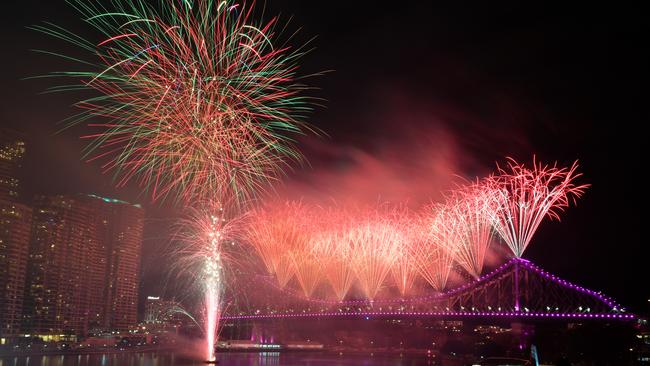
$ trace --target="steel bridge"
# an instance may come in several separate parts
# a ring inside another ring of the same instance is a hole
[[[518,321],[538,319],[573,321],[632,321],[637,318],[607,296],[572,283],[547,272],[526,259],[514,258],[491,272],[461,286],[444,292],[409,298],[397,298],[371,301],[367,300],[354,300],[336,301],[307,298],[292,289],[281,289],[267,278],[261,287],[259,282],[255,286],[256,300],[244,304],[240,303],[229,307],[222,317],[223,320],[299,318],[400,318],[408,317],[448,319],[487,318]]]

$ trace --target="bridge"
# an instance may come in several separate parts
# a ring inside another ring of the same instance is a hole
[[[229,306],[222,316],[222,320],[240,320],[300,318],[400,318],[457,319],[501,319],[515,321],[547,319],[565,321],[634,321],[636,316],[628,312],[611,298],[603,294],[572,283],[545,271],[528,260],[515,258],[475,280],[450,290],[416,297],[383,299],[372,301],[366,299],[337,301],[307,297],[289,288],[280,289],[273,281],[265,277],[263,286],[256,282],[254,299]]]

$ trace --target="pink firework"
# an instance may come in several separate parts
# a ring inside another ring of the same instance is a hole
[[[311,297],[320,282],[322,278],[322,269],[321,264],[318,260],[316,251],[314,250],[312,237],[315,232],[316,220],[316,216],[313,208],[308,208],[299,203],[292,203],[290,206],[292,211],[283,213],[293,220],[293,230],[299,231],[294,237],[294,241],[288,247],[288,253],[295,271],[295,275],[305,296]]]
[[[412,225],[410,239],[413,243],[411,251],[413,260],[420,275],[437,291],[443,291],[446,287],[447,283],[459,245],[457,226],[459,222],[450,208],[443,204],[436,204],[424,209],[422,216],[417,218]]]
[[[399,251],[400,243],[403,238],[399,229],[386,215],[382,210],[370,210],[361,217],[358,217],[352,230],[348,232],[352,249],[351,261],[362,291],[368,299],[374,300],[382,286],[396,259]]]
[[[350,259],[352,252],[349,233],[350,227],[350,222],[349,217],[341,210],[329,209],[320,211],[318,230],[313,234],[311,239],[315,257],[319,262],[323,273],[334,293],[337,300],[342,301],[346,296],[350,290],[355,279],[355,274]]]
[[[178,253],[183,260],[178,264],[186,271],[196,277],[196,283],[201,284],[204,297],[204,331],[206,335],[206,347],[208,360],[214,360],[214,345],[217,339],[219,328],[219,321],[222,309],[222,296],[225,288],[224,275],[225,261],[230,259],[222,249],[225,244],[235,242],[241,235],[240,229],[244,216],[228,219],[224,207],[218,204],[212,204],[201,210],[192,210],[191,215],[181,222],[179,237],[181,244]]]
[[[478,183],[474,183],[454,191],[447,205],[458,225],[456,225],[458,244],[455,254],[455,261],[469,274],[475,278],[479,278],[493,236],[492,219],[491,214],[496,208],[495,192],[487,187]]]
[[[559,213],[569,206],[570,201],[580,197],[589,185],[576,185],[575,180],[582,175],[576,172],[578,166],[576,161],[568,168],[559,168],[556,163],[552,166],[538,164],[534,160],[532,170],[510,158],[505,168],[498,167],[498,174],[488,177],[485,181],[485,188],[492,192],[497,203],[491,214],[495,229],[499,235],[506,243],[515,257],[521,257],[529,244],[533,236],[543,219],[548,216],[552,219],[560,219]]]
[[[251,215],[251,219],[247,232],[248,242],[253,246],[264,263],[269,273],[275,275],[279,285],[284,288],[296,273],[296,262],[292,253],[305,250],[307,239],[304,228],[306,217],[306,211],[301,203],[295,202],[287,202],[268,206],[254,211]]]
[[[319,261],[314,256],[313,252],[310,247],[305,246],[303,247],[293,249],[289,254],[295,269],[295,275],[305,296],[309,298],[311,297],[322,279],[322,269]]]
[[[398,245],[394,262],[391,271],[394,281],[401,295],[404,296],[410,293],[413,288],[418,272],[412,256],[413,252],[412,247],[416,241],[412,240],[409,230],[415,228],[411,225],[411,217],[412,213],[406,208],[398,208],[392,215],[391,222],[399,232],[401,236]]]

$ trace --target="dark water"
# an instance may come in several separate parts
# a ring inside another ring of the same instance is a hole
[[[353,365],[372,366],[401,366],[436,365],[424,356],[405,356],[401,358],[399,354],[387,355],[347,355],[312,353],[285,353],[270,352],[266,353],[226,353],[218,355],[219,366],[292,366],[296,365],[319,366],[349,366]],[[137,353],[125,353],[127,354],[85,355],[75,356],[71,355],[59,356],[39,356],[0,358],[0,366],[176,366],[207,365],[197,360],[192,360],[175,354]]]

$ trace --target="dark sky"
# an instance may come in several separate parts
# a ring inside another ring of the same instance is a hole
[[[374,1],[351,2],[268,0],[269,12],[293,17],[291,25],[302,28],[296,43],[315,37],[313,50],[303,61],[304,73],[334,70],[309,82],[321,89],[314,94],[327,100],[326,107],[317,109],[309,121],[329,135],[321,141],[306,140],[305,152],[312,167],[296,168],[286,183],[329,195],[344,194],[349,191],[330,192],[340,181],[352,186],[369,169],[364,163],[370,160],[380,182],[371,193],[394,198],[404,194],[395,187],[414,182],[419,197],[428,180],[437,189],[450,179],[438,175],[446,173],[470,177],[485,174],[507,155],[529,162],[534,154],[542,161],[569,163],[579,158],[585,181],[592,184],[586,195],[563,215],[562,223],[544,222],[525,255],[543,268],[591,288],[602,291],[639,310],[647,312],[650,287],[640,279],[647,278],[647,257],[641,255],[642,170],[641,159],[641,129],[648,119],[641,97],[648,60],[642,56],[647,40],[642,38],[643,24],[633,8],[543,2],[524,6],[519,2],[491,2],[433,5],[431,1],[395,2],[385,7]],[[56,135],[57,122],[73,113],[74,95],[38,95],[48,84],[19,79],[64,68],[58,61],[28,51],[34,48],[74,51],[24,27],[47,19],[86,33],[64,0],[37,1],[25,0],[2,12],[1,123],[25,132],[30,140],[25,176],[26,201],[34,193],[90,192],[142,202],[134,188],[114,190],[109,176],[102,175],[98,166],[81,162],[82,143],[78,138],[83,128]],[[169,208],[148,206],[150,219],[145,246],[145,292],[156,292],[158,249],[165,246],[166,233],[161,223],[174,217]],[[376,161],[386,162],[378,168]]]

